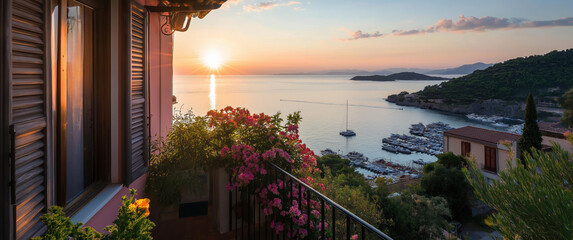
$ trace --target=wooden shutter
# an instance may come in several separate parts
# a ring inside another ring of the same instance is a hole
[[[5,37],[0,37],[0,185],[3,187],[0,187],[0,239],[10,239],[11,229],[10,198],[11,199],[9,186],[10,180],[10,155],[11,143],[9,127],[10,123],[10,115],[11,109],[10,102],[11,82],[9,81],[10,77],[8,69],[9,63],[9,53],[6,46],[11,42]],[[0,3],[0,33],[3,34],[10,30],[7,23],[10,21],[8,2],[4,1]]]
[[[144,7],[132,0],[130,1],[125,1],[129,3],[129,11],[127,44],[127,61],[126,96],[125,137],[126,141],[125,145],[126,149],[125,154],[126,185],[131,183],[147,171],[148,147],[148,105],[147,60],[147,13]]]
[[[461,148],[462,148],[461,151],[461,155],[465,157],[469,157],[471,150],[471,146],[470,142],[463,142],[462,140],[461,145],[462,143]]]
[[[49,27],[48,0],[14,0],[11,7],[10,48],[11,57],[10,61],[11,101],[11,117],[13,133],[12,154],[12,197],[15,239],[26,239],[38,235],[45,229],[39,217],[46,212],[47,204],[47,141],[47,105],[49,85],[48,80],[49,73],[47,61],[49,61],[48,49]]]
[[[496,148],[489,147],[485,146],[485,169],[486,169],[493,172],[497,172],[496,160]]]

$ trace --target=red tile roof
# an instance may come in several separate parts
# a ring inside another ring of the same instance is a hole
[[[566,131],[570,131],[573,132],[573,130],[572,129],[561,126],[559,123],[555,123],[545,122],[540,121],[538,124],[540,131],[544,131],[546,132],[558,134],[562,134],[566,132]]]
[[[512,141],[517,141],[521,136],[519,135],[503,132],[474,127],[470,126],[449,130],[444,132],[444,135],[449,136],[456,136],[468,138],[486,142],[494,144],[498,144],[501,141],[507,140]]]

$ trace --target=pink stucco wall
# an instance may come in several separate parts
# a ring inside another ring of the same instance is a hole
[[[137,189],[136,198],[143,198],[143,191],[146,179],[147,174],[145,174],[139,178],[135,181],[128,187],[124,187],[99,211],[84,225],[89,226],[102,233],[105,227],[113,224],[113,222],[116,218],[118,211],[121,206],[121,198],[124,196],[130,196],[129,189]]]

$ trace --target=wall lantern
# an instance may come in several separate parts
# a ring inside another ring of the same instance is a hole
[[[165,12],[169,14],[166,17],[166,22],[161,27],[162,34],[170,35],[177,31],[185,32],[188,29],[192,18],[196,17],[197,18],[202,19],[212,10],[220,8],[222,4],[228,0],[161,0],[157,6],[145,6],[149,12]]]

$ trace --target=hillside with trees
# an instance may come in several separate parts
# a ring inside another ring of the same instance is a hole
[[[423,90],[416,93],[421,100],[432,99],[444,99],[446,102],[467,104],[477,100],[498,99],[508,101],[523,101],[530,92],[537,97],[548,96],[558,96],[562,94],[573,86],[573,49],[559,51],[553,51],[544,55],[538,55],[526,57],[515,58],[495,65],[483,70],[477,70],[471,74],[444,82],[437,85],[428,86]]]
[[[407,80],[448,80],[448,78],[430,76],[413,72],[403,72],[399,73],[391,74],[387,76],[382,75],[362,76],[356,76],[350,79],[353,80],[358,80],[379,81],[386,81]]]

